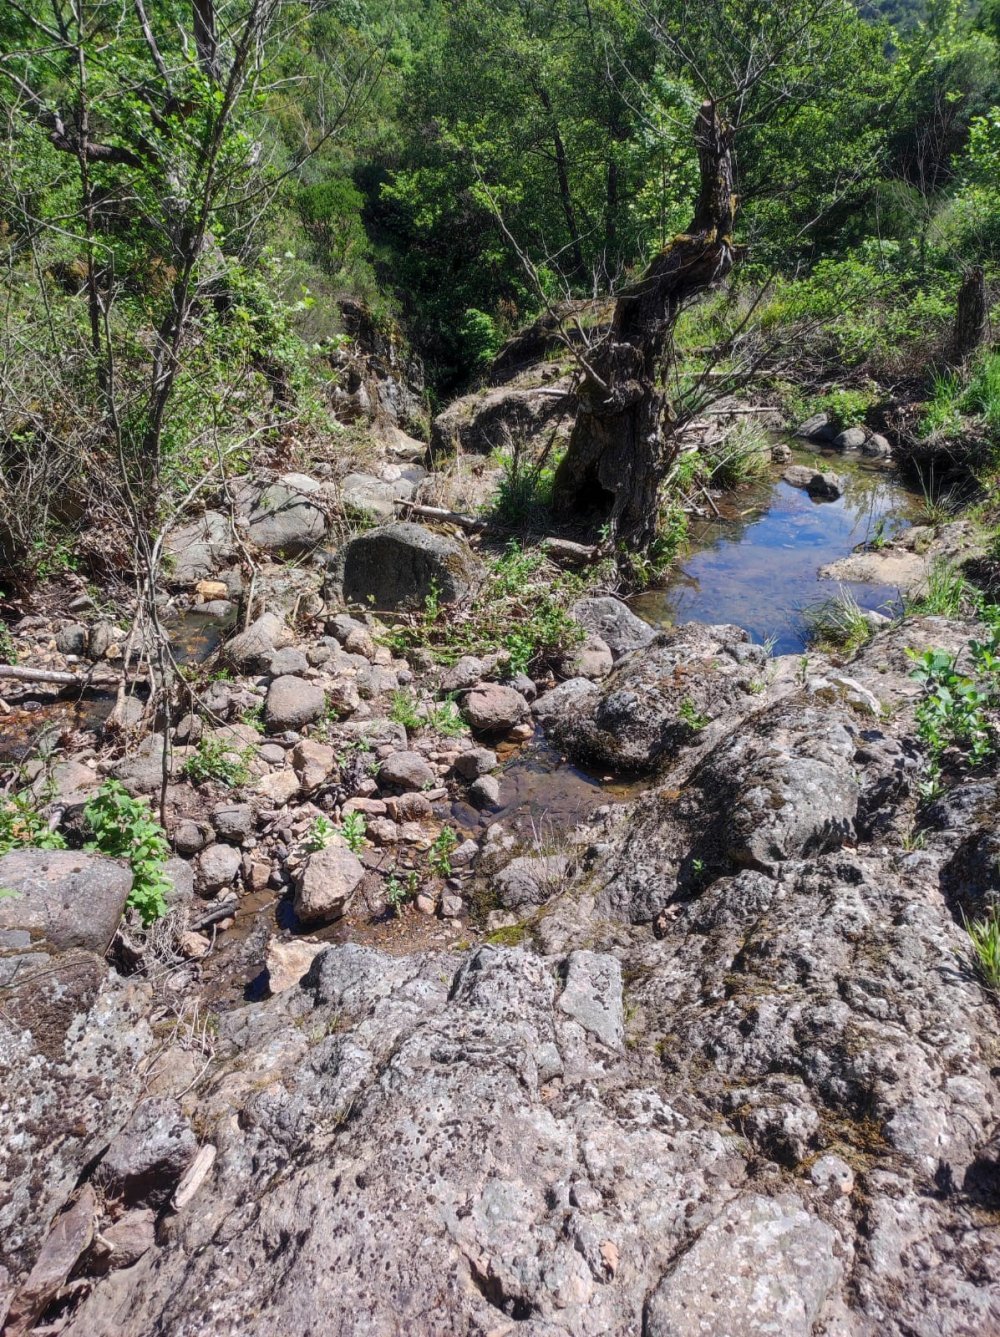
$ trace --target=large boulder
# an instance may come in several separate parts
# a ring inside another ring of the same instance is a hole
[[[331,593],[333,597],[379,610],[420,609],[434,589],[442,603],[456,603],[469,594],[478,576],[478,565],[466,543],[412,523],[399,522],[356,536],[341,550],[334,565]]]
[[[267,672],[276,651],[291,642],[293,634],[285,621],[275,613],[267,611],[261,614],[243,631],[234,636],[224,647],[222,654],[224,661],[240,672],[247,673]]]
[[[529,706],[524,697],[514,688],[494,683],[483,683],[471,690],[464,699],[461,711],[473,731],[487,735],[497,735],[506,734],[529,714]]]
[[[246,480],[233,486],[238,508],[246,521],[250,540],[263,550],[287,556],[299,555],[313,550],[327,536],[328,520],[319,495],[321,485],[305,475],[289,474],[270,484]]]
[[[576,402],[571,380],[567,378],[553,383],[528,385],[516,384],[475,391],[453,402],[434,419],[431,436],[432,452],[450,453],[458,449],[468,452],[486,454],[495,449],[507,447],[512,440],[529,443],[563,425],[567,433],[572,424]]]
[[[326,700],[323,688],[316,683],[293,675],[287,675],[273,679],[269,687],[265,704],[265,722],[269,731],[297,730],[321,718],[326,708]]]
[[[354,853],[340,841],[310,854],[296,875],[294,909],[297,916],[304,924],[339,919],[345,914],[364,875],[364,868]]]
[[[220,512],[206,511],[201,517],[170,532],[164,542],[164,549],[169,560],[166,567],[168,582],[177,585],[190,585],[214,575],[235,560],[236,551],[229,520]]]
[[[694,742],[705,728],[722,717],[750,709],[753,699],[750,687],[759,676],[767,654],[761,647],[750,645],[748,635],[738,628],[687,624],[658,635],[653,643],[624,657],[598,688],[581,686],[581,679],[571,679],[537,701],[534,711],[554,741],[577,762],[621,773],[646,773],[666,763],[683,747]]]
[[[340,499],[343,506],[372,515],[384,520],[392,520],[397,512],[397,501],[412,500],[416,491],[416,483],[404,475],[392,481],[361,473],[352,473],[344,478],[340,485]]]
[[[127,865],[100,855],[66,850],[44,850],[27,848],[10,852],[0,859],[0,946],[17,947],[37,946],[43,942],[56,951],[79,948],[102,955],[117,930],[132,883],[132,874]]]
[[[631,651],[648,646],[656,636],[656,630],[641,619],[622,601],[611,596],[596,596],[579,600],[571,609],[572,615],[588,632],[601,638],[611,651],[616,661]]]

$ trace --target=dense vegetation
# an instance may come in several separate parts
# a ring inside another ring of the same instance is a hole
[[[216,0],[136,0],[11,0],[0,17],[1,132],[0,245],[7,295],[0,327],[0,559],[18,584],[70,562],[138,571],[139,581],[155,582],[162,534],[196,493],[249,456],[323,427],[326,354],[345,338],[335,299],[360,295],[383,328],[398,322],[425,362],[433,402],[469,383],[510,334],[555,301],[617,292],[688,224],[700,181],[691,118],[709,94],[733,126],[739,261],[726,290],[684,314],[677,330],[684,373],[746,361],[808,402],[832,381],[866,405],[880,387],[917,381],[929,402],[924,432],[959,432],[970,415],[994,430],[993,364],[957,372],[947,360],[958,285],[974,265],[992,281],[1000,254],[1000,9],[943,3],[854,6],[841,0],[801,0],[765,11],[745,0],[458,0]]]

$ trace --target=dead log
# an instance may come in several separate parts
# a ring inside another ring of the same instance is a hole
[[[732,237],[736,206],[733,189],[732,130],[710,100],[700,107],[694,129],[700,168],[700,195],[690,229],[663,248],[638,281],[619,296],[609,333],[595,351],[582,378],[577,415],[569,446],[554,479],[554,499],[558,510],[600,523],[609,522],[614,540],[636,550],[648,547],[657,532],[658,492],[678,448],[662,374],[663,360],[682,304],[727,276],[736,258]]]
[[[488,521],[448,510],[398,499],[396,504],[404,514],[442,523],[449,523],[469,532],[507,534],[514,533],[510,529],[493,524]],[[601,552],[596,545],[579,544],[553,535],[540,540],[539,546],[555,561],[563,561],[569,564],[583,564],[596,560]]]
[[[959,290],[953,334],[953,345],[952,354],[955,361],[960,362],[964,361],[986,342],[989,334],[989,310],[984,271],[981,266],[974,266],[965,273]]]

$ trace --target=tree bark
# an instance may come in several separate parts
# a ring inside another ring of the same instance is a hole
[[[704,102],[698,113],[694,130],[700,165],[700,194],[691,227],[657,254],[640,279],[617,300],[609,334],[595,351],[582,378],[578,411],[570,442],[554,482],[554,504],[559,511],[610,523],[613,540],[635,550],[647,547],[656,535],[658,490],[676,453],[671,408],[662,385],[663,359],[682,303],[725,277],[735,261],[732,234],[736,205],[733,189],[732,132],[712,102]]]
[[[953,336],[953,355],[956,361],[963,361],[978,349],[987,339],[989,330],[988,301],[983,267],[976,266],[966,272],[959,290]]]

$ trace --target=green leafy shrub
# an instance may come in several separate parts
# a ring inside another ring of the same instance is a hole
[[[850,389],[836,389],[825,395],[820,401],[820,405],[829,415],[833,426],[839,431],[862,424],[873,401],[872,392]]]
[[[187,759],[181,769],[181,774],[196,784],[214,780],[230,788],[240,788],[249,783],[251,776],[250,763],[256,754],[252,746],[237,750],[220,739],[204,737],[198,743],[195,753]]]
[[[0,856],[18,848],[29,847],[44,849],[66,849],[66,840],[58,830],[50,830],[46,818],[39,812],[37,796],[28,788],[0,798]]]
[[[445,878],[450,877],[452,872],[451,855],[458,843],[457,835],[452,828],[446,826],[442,828],[430,847],[428,862],[433,872]]]
[[[94,838],[85,848],[115,858],[128,860],[134,882],[127,903],[138,911],[143,923],[146,927],[167,913],[166,895],[172,886],[162,870],[171,853],[164,830],[152,817],[146,800],[131,797],[120,782],[108,779],[84,809],[85,820]]]
[[[350,811],[343,816],[340,831],[348,847],[356,855],[365,846],[367,828],[365,820],[362,814],[356,811]]]

